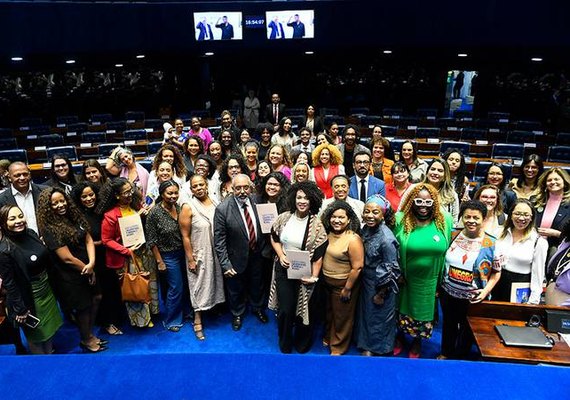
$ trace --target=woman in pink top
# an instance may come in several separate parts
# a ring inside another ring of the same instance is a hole
[[[530,198],[537,211],[536,225],[540,234],[548,240],[550,247],[557,247],[560,243],[560,235],[564,224],[570,217],[570,176],[565,170],[555,167],[546,171],[540,176],[537,186],[537,195]]]
[[[291,180],[291,162],[289,154],[285,147],[279,144],[273,144],[267,152],[266,159],[270,164],[273,170],[274,171],[283,173],[287,178],[289,180]]]
[[[201,123],[199,117],[193,117],[191,120],[191,125],[190,136],[198,136],[203,140],[204,144],[205,151],[209,150],[208,149],[210,144],[213,140],[212,136],[208,129],[201,127]]]

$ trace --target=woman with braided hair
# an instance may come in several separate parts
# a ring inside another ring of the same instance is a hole
[[[451,215],[441,209],[438,192],[431,184],[421,183],[413,187],[408,195],[400,206],[401,211],[396,214],[396,225],[394,231],[400,245],[400,263],[404,282],[400,290],[399,307],[399,327],[402,333],[406,333],[413,337],[413,342],[409,352],[409,358],[419,358],[421,349],[421,338],[427,339],[431,337],[433,329],[434,313],[436,306],[435,295],[437,286],[443,270],[445,253],[449,247],[453,222]],[[402,350],[402,335],[396,339],[394,354],[399,354]]]

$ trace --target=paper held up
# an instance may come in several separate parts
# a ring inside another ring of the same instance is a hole
[[[287,274],[289,279],[298,279],[307,278],[311,276],[312,274],[310,257],[310,253],[308,251],[290,250],[286,250],[286,256],[289,261],[290,266],[287,270]]]

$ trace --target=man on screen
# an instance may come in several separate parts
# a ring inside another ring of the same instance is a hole
[[[207,18],[205,17],[197,24],[196,29],[200,31],[199,32],[198,41],[211,40],[213,39],[213,33],[212,35],[211,25],[207,23]]]
[[[271,29],[269,40],[277,39],[284,39],[284,33],[283,26],[279,21],[277,16],[274,16],[272,21],[268,24],[268,28]]]
[[[303,38],[305,35],[305,28],[304,24],[300,21],[299,16],[298,14],[294,14],[296,15],[290,17],[287,26],[293,28],[293,39],[298,38]],[[294,18],[294,21],[291,21],[292,18]]]
[[[220,18],[218,18],[217,23],[216,21],[215,27],[221,29],[222,31],[221,39],[224,40],[229,40],[233,38],[234,36],[233,26],[228,22],[227,16],[223,16],[221,19],[222,21],[220,24]]]

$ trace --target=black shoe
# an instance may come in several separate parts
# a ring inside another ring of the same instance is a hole
[[[238,331],[241,329],[242,325],[242,317],[240,316],[234,316],[232,322],[232,328],[234,331]]]
[[[266,311],[260,310],[256,310],[258,311],[254,311],[253,313],[260,322],[264,323],[264,324],[268,322],[268,318],[265,312]]]
[[[97,345],[97,347],[89,347],[85,344],[82,341],[80,344],[80,348],[84,351],[82,352],[91,353],[96,353],[104,351],[108,349],[107,347],[101,345]]]

